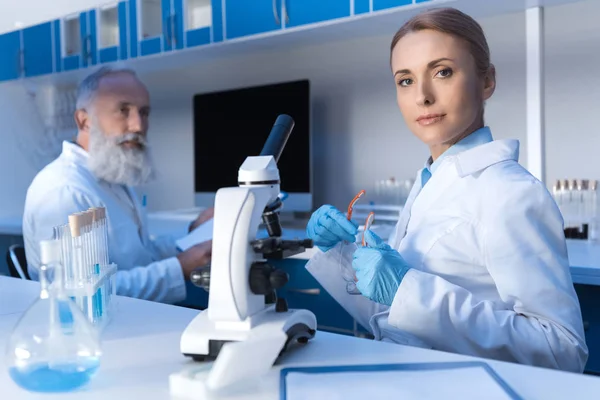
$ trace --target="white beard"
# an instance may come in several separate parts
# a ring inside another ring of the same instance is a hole
[[[105,134],[98,128],[96,124],[92,124],[90,131],[89,153],[88,166],[94,175],[98,178],[114,184],[121,184],[129,186],[136,186],[145,184],[151,181],[155,178],[155,171],[153,162],[147,142],[144,136],[133,133],[128,133],[124,135],[118,135],[110,136]],[[126,141],[137,141],[141,146],[141,148],[126,148],[120,144]]]

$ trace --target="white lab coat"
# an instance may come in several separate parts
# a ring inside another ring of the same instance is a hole
[[[61,155],[39,172],[28,189],[23,220],[23,231],[28,270],[32,277],[37,279],[40,262],[39,241],[53,238],[53,227],[67,223],[69,214],[86,210],[92,207],[105,207],[107,212],[110,262],[117,264],[118,270],[116,277],[116,293],[120,295],[173,304],[186,298],[185,283],[180,263],[176,257],[176,247],[172,238],[162,238],[156,241],[150,240],[147,230],[146,216],[139,199],[131,188],[97,179],[87,167],[88,153],[74,143],[64,141]]]
[[[342,246],[343,258],[338,248],[314,255],[306,267],[320,283],[361,325],[370,328],[376,339],[390,341],[468,355],[577,372],[583,371],[588,355],[580,309],[570,274],[562,217],[554,201],[544,186],[518,164],[519,141],[513,140],[496,140],[445,158],[421,191],[420,171],[389,244],[398,250],[411,268],[404,278],[390,307],[377,304],[361,296],[347,294],[339,269],[339,261],[351,263],[354,244]]]

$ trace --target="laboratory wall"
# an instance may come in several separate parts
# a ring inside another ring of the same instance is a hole
[[[600,179],[600,139],[599,122],[597,118],[600,107],[600,75],[596,71],[596,66],[600,65],[600,29],[598,29],[598,17],[600,13],[600,1],[592,0],[547,10],[546,15],[547,28],[545,37],[547,49],[545,58],[546,120],[546,185],[551,188],[556,179],[575,178],[588,179]]]
[[[375,180],[392,177],[399,179],[411,179],[427,159],[427,149],[407,130],[395,101],[395,90],[389,66],[389,43],[394,31],[387,35],[340,41],[321,45],[245,55],[236,55],[215,61],[206,60],[192,67],[142,74],[152,94],[153,109],[149,134],[160,176],[156,182],[140,189],[148,196],[149,211],[193,206],[192,96],[197,93],[304,78],[311,79],[313,102],[313,165],[315,204],[330,203],[343,208],[358,189],[372,189]],[[595,16],[600,15],[600,1],[589,1],[546,10],[545,55],[546,147],[546,174],[549,187],[556,178],[600,178],[600,159],[596,154],[600,141],[594,116],[600,105],[600,76],[596,71],[600,56],[599,48],[600,34]],[[481,20],[491,47],[492,59],[497,69],[497,90],[487,104],[486,119],[496,138],[514,138],[521,141],[521,162],[526,166],[526,78],[525,15],[521,13]],[[27,152],[19,136],[33,131],[44,132],[27,105],[27,89],[3,84],[0,88],[0,115],[2,140],[0,168],[15,174],[0,174],[0,215],[20,215],[26,188],[38,167],[36,162],[27,160]]]
[[[43,125],[34,105],[35,101],[30,92],[22,85],[1,85],[0,90],[0,217],[13,217],[21,215],[28,186],[39,168],[32,160],[37,155],[30,153],[31,143],[31,135],[42,131]]]

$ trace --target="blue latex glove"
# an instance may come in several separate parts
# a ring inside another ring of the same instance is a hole
[[[354,243],[358,227],[354,222],[348,220],[344,214],[331,205],[323,205],[312,214],[307,226],[307,236],[314,241],[312,242],[323,251],[327,251],[335,246],[338,242],[345,241]]]
[[[360,247],[354,252],[353,259],[353,266],[357,280],[356,286],[363,295],[371,300],[381,304],[391,306],[392,303],[403,278],[410,268],[402,257],[397,251],[393,249],[378,236],[369,230],[365,231],[365,247]]]

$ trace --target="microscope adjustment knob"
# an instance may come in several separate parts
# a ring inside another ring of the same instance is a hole
[[[274,269],[271,273],[269,279],[272,288],[274,289],[278,289],[282,287],[287,284],[289,278],[287,273],[281,270]]]
[[[210,288],[210,278],[211,270],[210,265],[198,268],[192,271],[190,275],[190,280],[194,285],[203,289],[208,292]]]
[[[270,265],[264,262],[254,262],[251,267],[249,277],[249,282],[252,293],[259,295],[266,295],[277,289],[283,287],[289,280],[287,273],[281,270],[277,270]]]

